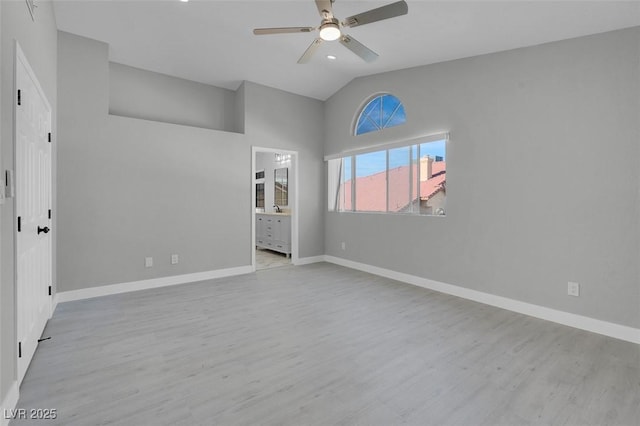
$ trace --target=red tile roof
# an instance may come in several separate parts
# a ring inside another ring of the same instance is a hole
[[[372,175],[356,178],[356,211],[386,211],[386,200],[384,188],[386,184],[386,172],[384,171]],[[389,210],[395,212],[401,211],[410,204],[409,193],[409,166],[402,166],[389,170]],[[420,182],[420,199],[424,201],[428,200],[444,188],[446,180],[446,165],[444,161],[433,162],[432,169],[432,178]],[[344,184],[345,210],[351,210],[351,180]],[[415,178],[417,171],[417,166],[413,164],[413,175]],[[413,191],[413,201],[417,198],[415,185]]]

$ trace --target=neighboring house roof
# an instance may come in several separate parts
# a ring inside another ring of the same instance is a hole
[[[356,211],[386,211],[386,201],[384,188],[386,184],[386,172],[383,171],[372,175],[356,178],[355,184],[356,188]],[[389,210],[395,212],[403,210],[413,201],[417,199],[416,187],[414,187],[411,199],[409,199],[408,188],[410,165],[389,169]],[[446,164],[443,160],[432,164],[432,178],[420,182],[420,201],[427,201],[440,191],[445,190],[446,174]],[[350,211],[351,189],[351,182],[347,181],[344,186],[345,194],[345,208]],[[417,166],[413,164],[413,177],[417,172]]]
[[[439,162],[434,162],[432,170],[432,178],[421,182],[420,197],[422,201],[427,201],[440,191],[445,190],[446,178],[446,164],[443,160]]]

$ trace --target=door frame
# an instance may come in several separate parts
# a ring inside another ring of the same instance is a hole
[[[293,198],[293,206],[291,210],[291,244],[292,249],[291,258],[291,262],[294,266],[298,264],[299,256],[299,188],[299,156],[297,151],[282,149],[264,147],[252,146],[251,153],[251,239],[250,243],[251,251],[251,268],[254,273],[256,270],[256,258],[255,251],[256,229],[256,210],[255,206],[256,188],[256,179],[255,175],[256,167],[256,154],[259,153],[287,154],[291,155],[294,176],[293,181],[293,191],[291,191]]]
[[[18,164],[17,128],[18,118],[17,100],[19,63],[23,65],[34,84],[35,88],[49,110],[51,131],[53,134],[53,120],[54,116],[53,109],[35,73],[17,40],[14,40],[13,88],[13,117],[12,128],[14,176],[18,177],[17,169],[23,165]],[[30,359],[23,374],[19,371],[18,358],[19,325],[18,312],[19,307],[18,286],[18,229],[17,225],[18,207],[18,199],[23,196],[18,189],[18,183],[14,181],[15,189],[13,218],[13,233],[14,237],[13,246],[13,265],[14,271],[13,282],[14,294],[13,300],[14,310],[13,314],[14,320],[14,326],[15,354],[14,358],[15,372],[18,386],[19,387],[31,361]],[[53,225],[49,240],[49,269],[48,273],[50,284],[53,291],[53,251],[55,246],[53,242],[55,230]],[[51,163],[49,169],[51,209],[53,209],[54,182],[53,177],[53,144],[49,156]],[[53,292],[48,298],[46,305],[46,312],[47,321],[53,316]]]

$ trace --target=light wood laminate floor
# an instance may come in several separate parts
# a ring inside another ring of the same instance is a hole
[[[639,346],[325,263],[299,267],[287,266],[242,276],[60,304],[43,334],[52,338],[41,343],[22,385],[19,408],[57,408],[56,421],[31,421],[38,425],[260,425],[640,425],[640,353]],[[29,421],[13,421],[11,425],[23,425]]]

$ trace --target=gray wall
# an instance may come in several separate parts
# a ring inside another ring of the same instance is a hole
[[[53,109],[53,126],[54,142],[56,133],[56,108],[57,98],[56,65],[57,55],[56,38],[57,34],[55,19],[50,1],[39,1],[36,13],[36,21],[32,21],[24,1],[14,2],[1,1],[0,6],[1,14],[0,35],[1,69],[0,92],[1,111],[0,118],[0,170],[3,174],[6,169],[15,170],[13,146],[13,130],[14,68],[14,40],[17,40],[31,65]],[[0,208],[0,358],[0,402],[4,399],[16,375],[15,366],[16,358],[14,270],[14,199],[8,199]],[[55,143],[53,147],[54,165],[53,172],[55,177],[56,170],[55,165],[56,148]],[[54,242],[56,237],[56,223],[54,214],[53,231]],[[56,208],[54,190],[54,213]]]
[[[109,113],[115,115],[225,131],[236,131],[235,114],[236,116],[235,100],[236,96],[234,91],[229,90],[115,63],[109,63]]]
[[[251,239],[251,144],[255,141],[266,147],[285,138],[287,148],[302,151],[308,163],[316,165],[311,172],[322,175],[322,120],[310,131],[317,131],[309,138],[300,138],[300,122],[307,122],[318,113],[322,118],[322,103],[311,99],[296,96],[289,115],[282,117],[278,125],[293,132],[262,124],[255,116],[244,121],[246,132],[261,136],[253,139],[242,134],[108,115],[109,91],[108,45],[60,31],[59,36],[59,106],[60,112],[59,181],[59,207],[58,274],[59,292],[118,283],[250,265],[253,246]],[[301,223],[301,235],[315,235],[314,241],[302,242],[301,253],[323,254],[322,210],[318,210],[315,220]],[[252,105],[267,92],[273,103],[270,108],[279,108],[291,101],[291,94],[245,85],[240,105]],[[323,179],[306,180],[307,187],[315,194],[323,192]],[[144,268],[145,256],[154,256],[154,267]],[[180,254],[180,264],[170,265],[171,253]]]
[[[109,98],[107,44],[60,32],[59,39],[60,138],[59,157],[59,291],[65,291],[102,285],[248,265],[250,261],[250,228],[242,222],[250,223],[249,185],[250,179],[250,149],[239,134],[108,115],[107,110]],[[180,254],[180,264],[171,266],[169,258],[172,253]],[[146,256],[154,257],[154,267],[145,269],[143,261]]]
[[[4,352],[4,347],[0,343],[0,405],[5,397],[6,392],[3,377],[4,375],[9,373],[9,368],[7,364],[7,370],[5,373],[5,367],[3,362]],[[0,311],[4,310],[3,306],[4,302],[3,293],[5,293],[3,289],[5,280],[3,276],[3,268],[2,245],[0,243]],[[2,136],[3,122],[4,118],[2,115],[2,103],[0,100],[0,177],[4,169],[2,146],[4,142],[4,137]],[[4,321],[0,313],[0,341],[5,340],[5,337],[10,338],[10,336],[5,336],[4,328],[3,327]],[[2,238],[3,232],[3,211],[2,204],[0,204],[0,241],[5,240]],[[4,74],[4,70],[2,67],[2,55],[0,51],[0,97],[2,93],[2,75]],[[2,6],[0,3],[0,50],[2,47]],[[3,191],[4,176],[0,178],[0,191]]]
[[[244,134],[245,130],[245,106],[244,102],[245,98],[244,81],[236,91],[234,103],[235,107],[235,113],[234,117],[235,127],[234,131],[240,133]]]
[[[326,183],[323,160],[324,120],[323,102],[245,81],[245,130],[249,144],[257,146],[298,151],[299,163],[299,187],[297,191],[299,198],[299,236],[300,240],[299,258],[324,255],[324,211],[326,207]]]
[[[634,327],[640,326],[639,225],[640,68],[640,27],[609,33],[355,79],[328,100],[325,106],[325,154],[334,154],[349,149],[445,131],[452,133],[447,153],[447,217],[416,217],[327,212],[325,245],[327,254],[476,290]],[[372,93],[389,91],[405,102],[408,124],[359,137],[351,136],[354,116]],[[582,285],[580,298],[567,297],[567,281],[577,281]],[[341,250],[341,241],[346,242],[346,251]]]

